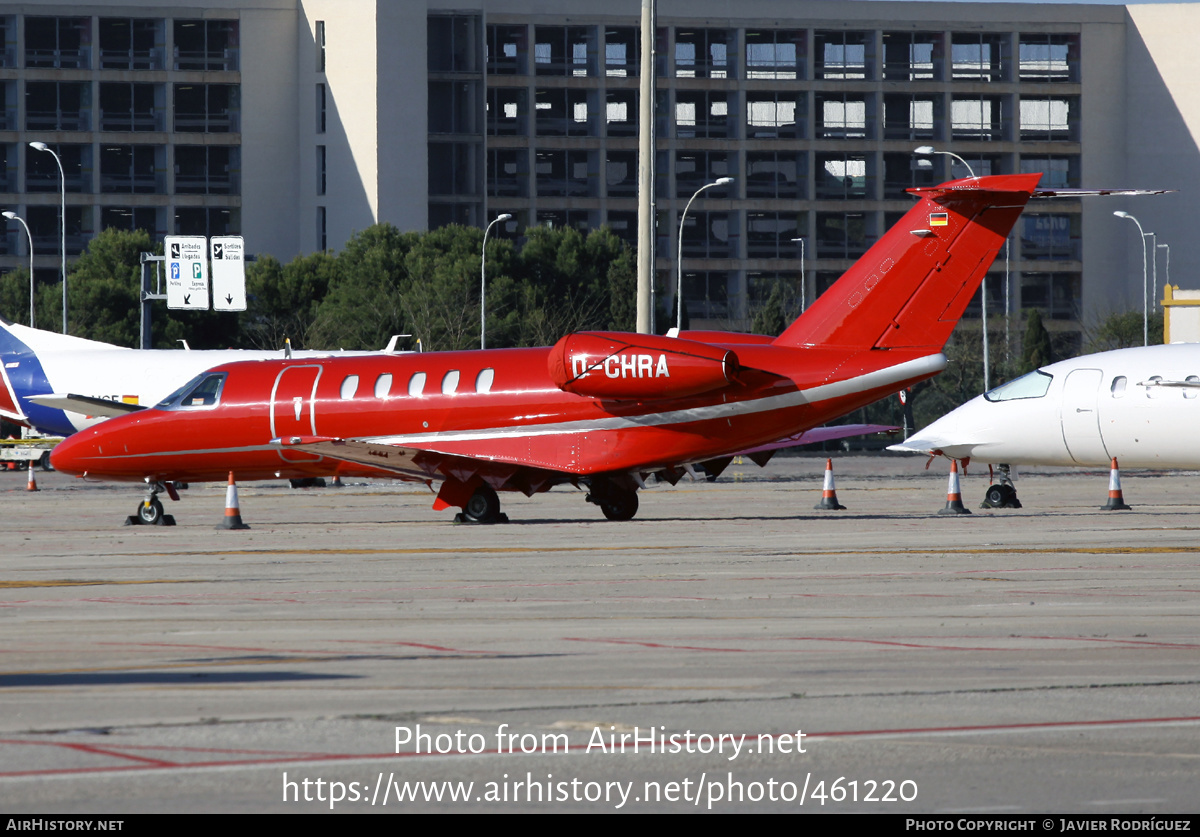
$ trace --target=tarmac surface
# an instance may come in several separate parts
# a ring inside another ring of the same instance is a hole
[[[339,489],[292,490],[278,482],[240,485],[241,511],[250,531],[222,531],[224,486],[194,485],[169,507],[177,527],[121,527],[141,492],[38,472],[39,493],[26,492],[24,473],[0,473],[4,526],[0,581],[0,811],[13,813],[531,811],[844,811],[889,813],[1172,814],[1200,812],[1196,783],[1200,752],[1200,473],[1125,472],[1122,485],[1132,511],[1106,512],[1108,472],[1024,468],[1016,482],[1023,510],[980,510],[987,466],[962,478],[969,515],[938,515],[946,503],[947,463],[911,457],[841,455],[834,458],[841,512],[812,510],[821,495],[822,457],[778,457],[764,469],[736,463],[715,483],[685,481],[644,490],[636,520],[613,524],[570,487],[529,499],[503,497],[508,525],[455,525],[423,486],[361,482]]]

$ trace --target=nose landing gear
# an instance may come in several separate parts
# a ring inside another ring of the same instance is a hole
[[[176,526],[173,515],[165,514],[162,503],[158,500],[157,495],[165,490],[173,500],[178,500],[178,496],[172,483],[154,483],[150,488],[146,498],[139,504],[135,514],[126,518],[125,525],[145,525]]]

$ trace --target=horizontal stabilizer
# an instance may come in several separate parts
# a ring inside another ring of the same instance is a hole
[[[70,393],[53,393],[31,396],[25,399],[41,406],[82,414],[86,416],[109,418],[147,409],[141,405]]]
[[[1172,189],[1149,190],[1141,189],[1095,189],[1065,188],[1063,189],[1036,189],[1031,197],[1035,199],[1068,198],[1103,196],[1138,196],[1167,194],[1177,191]]]
[[[769,451],[876,433],[897,431],[899,427],[869,424],[849,424],[844,425],[817,427],[774,442],[738,452],[732,455],[749,455],[760,452]]]

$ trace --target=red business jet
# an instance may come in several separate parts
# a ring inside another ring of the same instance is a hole
[[[629,520],[638,510],[637,490],[652,473],[674,481],[698,463],[718,473],[735,453],[785,440],[939,373],[946,364],[943,347],[1039,181],[1040,174],[975,177],[911,191],[920,199],[908,213],[779,337],[689,330],[674,337],[589,331],[567,335],[552,347],[318,359],[226,363],[202,374],[154,408],[111,419],[66,439],[51,454],[55,469],[93,479],[145,482],[151,491],[138,513],[146,523],[163,516],[158,491],[174,495],[173,482],[274,479],[338,475],[411,479],[441,486],[433,508],[461,507],[463,519],[482,523],[502,519],[497,491],[519,491],[529,496],[563,483],[584,484],[609,520]]]

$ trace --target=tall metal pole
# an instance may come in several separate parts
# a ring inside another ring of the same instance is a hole
[[[656,192],[655,109],[656,75],[655,58],[656,34],[656,0],[642,0],[640,73],[638,194],[637,301],[636,328],[638,333],[654,333],[654,308],[653,287],[655,260],[655,236]]]
[[[983,362],[984,392],[990,391],[990,369],[987,303],[987,284],[985,275],[980,285],[981,301],[981,317],[983,328],[982,340]]]
[[[1157,248],[1166,250],[1165,257],[1165,284],[1170,285],[1169,270],[1170,249],[1168,244],[1158,244]]]
[[[65,263],[65,229],[66,225],[65,212],[65,173],[59,155],[42,142],[36,141],[28,144],[36,150],[48,152],[54,157],[60,173],[60,204],[61,236],[60,245],[62,292],[62,333],[67,334],[68,306],[67,277]]]
[[[1157,311],[1157,290],[1158,286],[1157,281],[1157,238],[1156,233],[1145,233],[1146,237],[1153,239],[1150,248],[1150,252],[1152,268],[1151,276],[1152,282],[1151,281],[1150,308]]]
[[[481,297],[480,301],[481,335],[480,349],[486,349],[486,244],[491,228],[497,223],[509,220],[514,216],[506,213],[498,216],[486,227],[481,250]]]
[[[1137,225],[1142,246],[1143,252],[1143,291],[1144,335],[1144,346],[1148,344],[1148,295],[1147,254],[1145,236],[1146,236],[1139,221],[1135,217],[1128,213],[1123,211],[1114,211],[1114,216],[1131,220]]]
[[[30,301],[29,322],[30,328],[35,328],[35,300],[34,267],[34,248],[31,234],[26,222],[12,211],[4,211],[2,214],[6,219],[18,221],[25,230],[27,236],[29,248],[30,274]]]
[[[682,236],[687,213],[695,199],[705,190],[717,186],[727,185],[732,182],[734,178],[724,177],[705,185],[695,192],[689,200],[681,216],[680,221],[678,240],[677,265],[677,284],[676,291],[677,315],[676,330],[682,330],[682,300],[683,296],[682,275]]]

